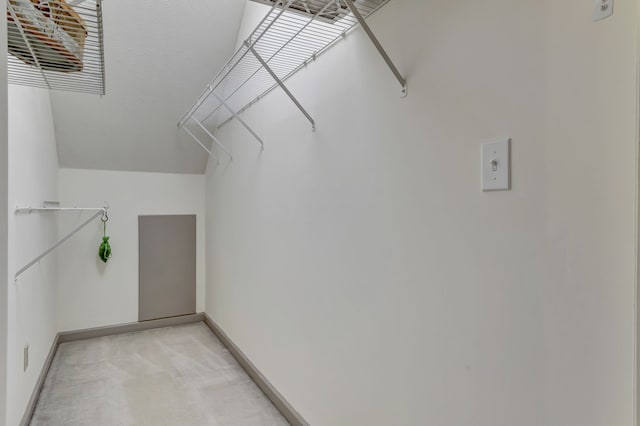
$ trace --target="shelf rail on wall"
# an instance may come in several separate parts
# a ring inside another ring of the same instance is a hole
[[[202,141],[205,136],[217,145],[231,158],[231,153],[214,135],[218,128],[235,118],[247,129],[264,149],[264,142],[239,115],[274,89],[280,87],[315,129],[315,120],[287,87],[285,83],[288,79],[334,45],[359,23],[400,84],[403,98],[407,93],[407,82],[375,36],[365,19],[390,0],[253,0],[273,6],[257,27],[207,86],[190,109],[178,122],[178,129],[182,128],[218,162],[217,158]]]
[[[104,45],[103,36],[102,0],[7,0],[7,40],[9,53],[7,57],[8,83],[49,89],[105,95]]]
[[[17,271],[15,275],[15,279],[17,282],[18,277],[29,269],[43,258],[49,254],[98,217],[102,216],[102,219],[105,223],[108,219],[108,206],[105,202],[105,207],[93,208],[61,207],[51,207],[47,206],[34,208],[32,207],[17,207],[15,211],[16,214],[27,214],[39,212],[95,212],[95,214],[93,215],[62,238],[57,242],[42,253],[19,269]]]

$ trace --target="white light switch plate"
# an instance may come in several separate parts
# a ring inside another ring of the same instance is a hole
[[[595,2],[595,7],[593,17],[593,22],[598,21],[607,18],[613,14],[613,0],[591,0]]]
[[[482,163],[481,167],[482,173],[482,190],[487,191],[510,190],[510,139],[505,139],[497,142],[483,144],[482,147],[481,159]]]

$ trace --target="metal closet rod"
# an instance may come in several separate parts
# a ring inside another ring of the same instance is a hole
[[[48,211],[95,211],[96,213],[70,232],[64,237],[57,242],[34,259],[26,264],[22,268],[18,269],[15,275],[16,282],[20,275],[29,269],[43,258],[49,254],[94,220],[100,216],[108,220],[107,214],[108,208],[108,204],[103,207],[99,208],[70,208],[50,207],[30,208],[32,207],[24,208],[17,208],[15,213],[26,213]]]
[[[55,207],[39,207],[35,208],[31,207],[20,207],[16,208],[15,213],[30,213],[34,212],[57,211],[102,211],[106,212],[108,210],[108,206],[97,208],[85,208],[69,207],[65,208]]]

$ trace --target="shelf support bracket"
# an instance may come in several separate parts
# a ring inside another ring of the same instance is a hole
[[[233,156],[218,139],[218,138],[213,135],[201,122],[196,119],[196,118],[192,117],[192,118],[196,123],[213,141],[229,156],[231,160],[233,160]]]
[[[100,216],[105,216],[107,210],[104,208],[97,212],[84,222],[73,230],[63,238],[61,239],[51,247],[34,259],[18,270],[15,275],[16,282],[19,276],[30,268],[44,257],[48,255],[58,247],[65,242],[95,219]]]
[[[289,90],[282,81],[275,73],[258,53],[251,44],[245,41],[245,46],[249,49],[264,68],[271,76],[287,95],[291,100],[305,116],[309,120],[312,125],[312,130],[315,131],[315,121],[311,116]]]
[[[264,149],[264,142],[248,125],[222,98],[215,93],[213,93],[214,96],[233,116],[235,118],[249,131],[260,144],[263,151]]]
[[[183,129],[190,135],[192,139],[198,143],[209,155],[212,158],[216,161],[216,165],[218,165],[219,161],[217,157],[198,139],[186,126],[182,126]]]
[[[361,26],[389,67],[402,87],[402,97],[406,97],[408,88],[406,80],[395,65],[382,46],[366,22],[364,18],[360,13],[355,5],[354,6],[353,0],[344,0]]]

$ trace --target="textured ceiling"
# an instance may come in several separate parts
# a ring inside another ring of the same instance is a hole
[[[103,6],[105,39],[106,95],[102,97],[76,93],[53,91],[51,97],[56,129],[60,167],[75,168],[183,173],[204,173],[208,155],[182,132],[177,132],[176,123],[233,52],[246,0],[104,0]]]

